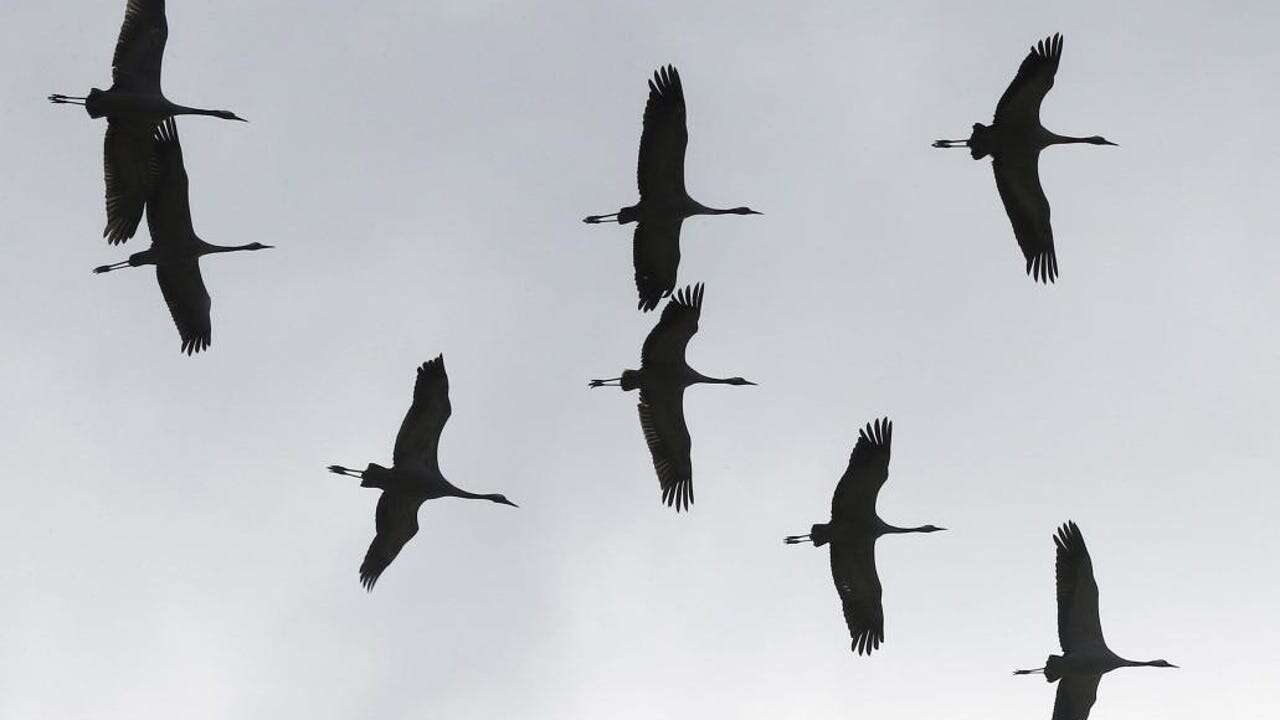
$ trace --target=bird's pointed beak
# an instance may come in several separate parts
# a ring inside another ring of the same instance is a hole
[[[754,386],[758,386],[758,383],[752,381],[746,380],[744,381],[746,385]]]
[[[1119,146],[1119,144],[1108,140],[1104,140],[1104,144],[1111,146]]]
[[[509,500],[506,500],[504,504],[506,504],[510,506],[518,508],[519,506],[515,503]]]
[[[763,215],[765,213],[758,211],[751,210],[750,209],[749,214],[759,215]]]
[[[264,244],[262,249],[273,249],[277,246],[272,245]]]

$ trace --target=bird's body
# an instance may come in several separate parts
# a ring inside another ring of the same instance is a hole
[[[1062,35],[1055,35],[1034,46],[999,102],[991,126],[975,124],[968,140],[937,140],[934,148],[967,147],[976,161],[991,155],[998,190],[1026,262],[1026,271],[1034,279],[1046,283],[1054,281],[1059,273],[1050,218],[1050,207],[1039,180],[1038,163],[1040,152],[1051,145],[1081,143],[1100,145],[1115,145],[1100,136],[1080,137],[1061,136],[1046,129],[1040,123],[1040,106],[1047,92],[1052,88],[1062,51]]]
[[[1086,720],[1096,699],[1096,691],[1102,675],[1122,667],[1177,667],[1164,660],[1133,661],[1122,658],[1108,648],[1101,631],[1097,588],[1090,556],[1079,527],[1072,521],[1059,528],[1054,537],[1059,639],[1063,655],[1049,655],[1044,668],[1014,671],[1019,675],[1043,673],[1048,682],[1059,682],[1052,720]]]
[[[362,472],[335,465],[328,466],[333,473],[361,478],[361,486],[383,490],[376,509],[376,534],[360,567],[361,584],[370,592],[382,573],[396,557],[401,549],[418,531],[417,512],[424,501],[446,497],[487,500],[500,504],[516,506],[502,494],[477,494],[458,489],[442,475],[438,461],[438,449],[441,432],[451,413],[447,376],[441,355],[419,367],[414,388],[414,398],[397,435],[393,455],[393,466],[389,468],[371,462]]]
[[[644,126],[640,144],[637,175],[640,202],[608,215],[590,216],[585,219],[586,223],[616,222],[620,224],[637,222],[633,240],[633,259],[640,310],[653,310],[663,298],[675,290],[680,256],[679,238],[683,220],[696,215],[761,214],[746,207],[723,209],[710,208],[692,199],[684,187],[684,160],[688,140],[684,94],[679,74],[673,66],[657,70],[649,84],[650,91],[644,115]]]
[[[208,254],[266,249],[272,247],[257,242],[236,246],[221,246],[208,243],[197,237],[192,224],[189,200],[189,183],[175,121],[169,117],[155,128],[155,159],[158,180],[145,207],[152,243],[148,249],[131,255],[126,261],[94,268],[94,273],[103,273],[122,268],[155,265],[159,285],[182,340],[181,351],[190,354],[209,348],[211,342],[210,299],[199,268],[199,258]]]
[[[851,639],[851,649],[858,654],[869,654],[884,642],[884,620],[881,586],[875,562],[875,543],[886,534],[927,533],[945,530],[932,525],[901,529],[887,523],[877,515],[876,502],[880,488],[887,479],[893,425],[887,418],[870,423],[861,431],[845,472],[838,484],[832,499],[831,522],[812,525],[810,534],[785,538],[787,544],[810,542],[817,547],[829,544],[832,574]]]
[[[150,192],[157,180],[154,159],[153,134],[155,126],[166,118],[178,115],[204,115],[230,120],[244,121],[230,111],[196,108],[175,104],[165,98],[161,89],[161,68],[168,32],[164,0],[129,0],[113,58],[113,85],[105,91],[94,87],[84,98],[55,94],[48,97],[54,104],[81,104],[92,119],[107,117],[108,125],[104,143],[104,170],[108,221],[103,234],[112,245],[124,242],[134,235]]]
[[[693,501],[691,455],[691,441],[683,412],[683,397],[685,389],[695,384],[755,385],[741,377],[715,378],[703,375],[689,366],[684,356],[688,342],[697,331],[703,296],[703,286],[699,284],[680,291],[664,310],[661,319],[644,341],[640,369],[627,369],[617,378],[590,381],[591,388],[617,384],[625,391],[640,390],[638,409],[642,429],[658,476],[663,502],[679,511],[688,508]]]

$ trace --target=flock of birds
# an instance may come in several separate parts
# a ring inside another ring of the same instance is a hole
[[[161,64],[168,33],[163,0],[129,0],[113,59],[113,85],[106,91],[94,88],[85,96],[50,95],[52,103],[82,105],[92,118],[107,118],[104,148],[107,223],[103,235],[112,246],[133,238],[145,212],[152,246],[119,262],[94,268],[95,274],[151,264],[187,355],[206,350],[211,344],[210,299],[200,274],[199,259],[206,254],[267,249],[269,245],[218,246],[196,236],[190,214],[188,182],[175,116],[202,115],[243,122],[231,111],[187,107],[170,102],[161,92]],[[588,216],[585,223],[635,223],[633,253],[638,309],[648,312],[671,297],[642,346],[640,368],[623,370],[617,378],[591,380],[590,386],[639,390],[638,415],[658,479],[662,502],[680,512],[693,504],[691,441],[683,410],[684,391],[693,384],[755,385],[742,377],[712,378],[691,368],[685,358],[688,343],[697,332],[704,296],[702,283],[676,290],[683,220],[696,215],[760,215],[748,207],[712,209],[689,197],[684,181],[684,158],[688,140],[684,90],[678,70],[668,65],[654,72],[644,113],[637,172],[640,201],[610,214]],[[997,105],[992,125],[974,124],[968,140],[937,140],[935,148],[969,147],[974,160],[992,156],[996,184],[1032,279],[1047,284],[1059,276],[1048,204],[1038,177],[1038,154],[1049,145],[1073,143],[1115,145],[1100,136],[1068,137],[1046,130],[1038,119],[1041,102],[1052,86],[1064,46],[1060,34],[1035,44]],[[830,522],[813,524],[808,534],[785,537],[785,543],[829,546],[832,574],[855,653],[868,655],[884,642],[884,612],[874,546],[882,535],[943,531],[933,524],[904,529],[884,522],[876,512],[877,495],[888,477],[893,424],[885,417],[863,427],[832,499]],[[359,569],[361,584],[369,591],[418,530],[417,514],[424,501],[445,497],[480,499],[515,507],[504,495],[466,492],[447,481],[439,466],[439,438],[452,410],[443,355],[418,367],[411,405],[396,436],[391,468],[371,463],[362,471],[331,464],[329,470],[381,491],[376,510],[376,534]],[[1102,635],[1091,559],[1079,527],[1067,522],[1054,535],[1060,655],[1050,655],[1044,667],[1015,674],[1042,673],[1049,682],[1059,681],[1053,720],[1077,720],[1088,717],[1101,675],[1123,666],[1177,667],[1163,660],[1140,662],[1125,660],[1108,649]]]

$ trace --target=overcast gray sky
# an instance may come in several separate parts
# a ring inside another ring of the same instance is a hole
[[[149,269],[93,277],[88,270],[146,247],[147,231],[115,250],[103,242],[102,124],[43,98],[105,86],[125,1],[0,4],[0,215],[9,249],[0,270],[6,498],[0,509],[0,717],[77,719],[740,718],[1007,719],[1050,716],[1053,687],[1008,675],[1056,649],[1051,530],[1068,517],[1080,522],[1094,556],[1108,641],[1122,656],[1167,658],[1185,669],[1120,671],[1103,680],[1093,718],[1256,718],[1274,714],[1280,440],[1276,127],[1280,124],[1280,7],[1272,2],[1138,2],[626,3],[171,1],[163,87],[175,102],[233,109],[252,123],[180,120],[197,232],[211,243],[274,243],[276,251],[209,258],[202,267],[213,299],[213,348],[185,358]],[[680,280],[708,285],[691,364],[709,374],[748,376],[759,388],[697,388],[686,396],[698,504],[684,517],[662,506],[631,396],[585,387],[632,365],[657,314],[635,313],[629,228],[582,225],[581,217],[631,203],[646,76],[666,61],[680,67],[689,106],[688,188],[707,205],[749,205],[767,214],[687,221]],[[985,121],[1032,42],[1057,30],[1066,35],[1064,57],[1042,118],[1055,131],[1108,136],[1122,147],[1048,150],[1040,171],[1051,202],[1062,278],[1050,288],[1029,281],[986,163],[928,146]],[[783,547],[781,537],[823,520],[859,425],[880,414],[895,419],[894,456],[879,511],[890,523],[946,525],[952,532],[880,542],[887,643],[872,659],[852,656],[823,551]],[[418,362],[444,351],[455,411],[441,442],[444,473],[465,489],[506,492],[521,509],[447,499],[423,506],[419,534],[368,596],[355,573],[372,534],[375,493],[323,471],[327,463],[387,462]]]

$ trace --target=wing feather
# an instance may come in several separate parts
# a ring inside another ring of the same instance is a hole
[[[168,32],[164,0],[129,0],[113,57],[113,89],[139,93],[160,94],[162,60]]]
[[[1058,274],[1058,264],[1054,247],[1049,205],[1038,176],[1038,152],[1027,155],[1005,154],[993,159],[992,165],[999,193],[1026,261],[1026,273],[1035,280],[1046,283],[1054,282]]]
[[[633,236],[633,253],[634,275],[639,299],[638,308],[646,312],[656,308],[662,298],[672,293],[675,289],[680,258],[680,235],[682,218],[663,221],[644,220],[638,223]]]
[[[190,355],[207,349],[211,343],[210,298],[203,282],[197,257],[180,263],[164,263],[156,266],[156,275],[161,291],[181,338],[181,352]]]
[[[393,454],[394,465],[418,464],[438,470],[438,445],[443,428],[451,414],[448,379],[442,354],[418,367],[415,383],[413,401],[397,434]]]
[[[104,164],[105,198],[107,222],[102,235],[113,245],[120,244],[133,237],[141,220],[144,208],[159,173],[155,152],[153,132],[154,127],[151,123],[109,118],[104,140]]]
[[[1058,629],[1061,646],[1064,652],[1070,653],[1089,646],[1105,646],[1099,615],[1099,597],[1090,556],[1079,528],[1074,522],[1069,522],[1059,528],[1054,538],[1056,549],[1055,565],[1058,613]]]
[[[1044,97],[1052,87],[1061,56],[1063,41],[1061,34],[1056,34],[1037,43],[1021,64],[1017,74],[998,102],[995,114],[995,123],[1005,125],[1038,125],[1040,108]]]
[[[1059,682],[1053,711],[1052,720],[1087,720],[1092,707],[1096,700],[1096,695],[1101,675],[1082,676],[1070,675],[1062,678]]]
[[[685,355],[688,343],[697,331],[705,287],[700,283],[680,290],[673,299],[668,302],[659,321],[647,336],[642,349],[642,361],[643,365],[662,364],[682,365],[685,361]]]
[[[835,490],[832,501],[832,520],[838,520],[847,518],[864,520],[874,517],[876,500],[880,489],[887,479],[892,433],[892,422],[886,417],[867,424],[860,432],[858,440],[851,454],[848,465]]]
[[[851,638],[851,650],[860,655],[869,655],[884,642],[882,591],[875,564],[875,538],[867,537],[851,541],[834,540],[830,547],[830,558],[833,580],[842,605],[843,613]]]
[[[688,138],[687,132],[685,102],[681,80],[675,68],[669,65],[654,72],[654,78],[648,82],[650,90],[644,114],[644,124],[639,151],[637,175],[639,191],[642,201],[658,198],[683,198],[685,194],[684,173],[684,161]]]
[[[693,502],[691,458],[691,441],[683,413],[683,388],[662,393],[642,392],[641,401],[638,405],[638,412],[643,433],[651,455],[660,486],[663,502],[679,511],[688,509]]]
[[[381,575],[396,557],[405,544],[414,537],[418,530],[417,512],[425,498],[400,491],[384,491],[379,499],[376,510],[376,534],[367,551],[359,570],[361,583],[367,591],[371,591]]]

